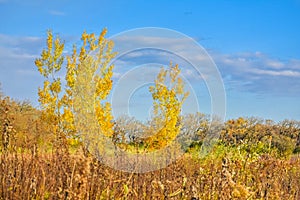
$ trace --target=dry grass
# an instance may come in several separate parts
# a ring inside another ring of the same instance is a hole
[[[32,116],[23,114],[23,106],[15,105],[8,105],[6,101],[1,101],[1,125],[0,172],[0,199],[118,199],[250,199],[300,199],[300,154],[290,156],[295,145],[300,148],[299,124],[285,125],[276,125],[255,124],[234,137],[229,134],[231,129],[235,133],[242,129],[238,123],[231,123],[229,129],[225,129],[224,133],[221,137],[222,141],[214,149],[211,155],[203,159],[197,158],[197,146],[201,143],[196,143],[183,158],[177,161],[166,168],[156,171],[142,174],[126,173],[109,168],[90,156],[79,151],[80,146],[69,146],[70,153],[60,153],[67,149],[53,145],[53,135],[42,122],[33,118],[26,119],[21,116]],[[196,132],[200,125],[194,121],[190,121],[195,130],[188,124],[189,132]],[[266,134],[268,136],[269,140],[263,140]],[[269,137],[269,133],[274,133],[274,137]],[[195,141],[202,142],[200,137]]]
[[[295,156],[293,159],[279,159],[266,155],[252,162],[236,160],[224,157],[223,159],[206,159],[208,160],[193,159],[188,155],[164,169],[158,171],[141,174],[132,174],[114,170],[107,167],[90,157],[85,157],[79,153],[75,155],[63,155],[55,154],[39,155],[3,153],[0,159],[0,178],[1,182],[0,193],[0,199],[300,199],[300,158]]]

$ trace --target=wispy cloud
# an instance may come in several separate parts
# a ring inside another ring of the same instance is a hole
[[[38,57],[42,48],[44,44],[44,38],[36,37],[23,37],[0,34],[0,80],[2,84],[4,92],[8,95],[18,99],[35,99],[36,91],[38,85],[37,82],[41,81],[35,66],[34,63],[34,59]]]
[[[66,15],[66,13],[61,11],[55,10],[49,10],[49,14],[56,16],[62,16]]]
[[[279,76],[296,77],[300,77],[300,72],[296,71],[288,70],[282,70],[278,71],[270,70],[254,69],[253,68],[252,73],[262,75]]]
[[[262,94],[280,95],[285,96],[289,95],[294,96],[300,95],[300,59],[294,59],[285,60],[278,58],[274,58],[260,52],[242,52],[231,54],[226,54],[221,52],[211,51],[209,53],[220,71],[227,90],[232,90]],[[199,54],[195,51],[186,47],[186,40],[177,38],[141,37],[132,38],[123,38],[123,41],[116,41],[115,49],[118,53],[118,44],[127,45],[132,45],[132,47],[137,47],[143,45],[150,46],[156,42],[160,43],[162,47],[169,47],[170,51],[164,50],[150,49],[137,50],[118,57],[115,63],[115,72],[113,78],[118,79],[131,68],[148,63],[154,63],[166,66],[171,62],[178,63],[182,70],[182,75],[185,79],[193,84],[199,84],[199,82],[207,79],[206,74],[211,73],[207,64],[210,58],[203,54]],[[9,85],[8,90],[17,90],[14,86],[16,79],[24,88],[24,93],[31,91],[36,88],[36,85],[31,85],[33,81],[33,76],[36,82],[39,76],[34,64],[34,59],[38,57],[45,44],[45,38],[39,37],[20,37],[0,34],[0,80],[4,88]],[[193,63],[202,63],[202,74],[199,74],[192,64],[185,60],[186,56],[193,57]],[[176,49],[175,54],[171,49]]]
[[[32,60],[40,54],[39,51],[43,42],[42,38],[34,37],[23,37],[11,36],[0,34],[0,66],[2,67],[8,62],[12,63],[17,62],[21,62],[25,63]]]
[[[293,96],[300,95],[300,59],[295,59],[283,60],[283,59],[271,57],[261,52],[241,52],[230,54],[226,54],[221,52],[211,51],[209,53],[215,63],[220,71],[225,84],[225,87],[236,90],[262,94],[281,95],[285,96],[289,95]],[[116,45],[120,44],[127,46],[124,48],[141,47],[150,47],[154,44],[159,44],[163,48],[171,51],[147,49],[149,50],[139,50],[130,53],[125,56],[120,58],[122,62],[122,66],[136,66],[136,65],[154,62],[167,65],[172,59],[173,63],[177,63],[183,68],[182,73],[187,79],[195,81],[194,80],[206,79],[211,75],[210,66],[210,58],[205,52],[199,53],[199,51],[189,47],[186,39],[177,38],[155,37],[149,36],[143,37],[137,36],[139,37],[129,37],[119,38],[120,41],[116,41]],[[185,58],[193,58],[187,60],[202,66],[201,71],[202,78],[194,68]]]
[[[28,47],[28,45],[36,45],[37,43],[40,44],[44,41],[44,39],[40,37],[26,36],[14,36],[2,34],[0,32],[0,45],[3,46],[11,47],[20,46]]]
[[[229,88],[233,88],[230,86],[234,81],[235,89],[257,93],[266,93],[280,95],[290,95],[294,96],[300,94],[300,60],[296,59],[284,60],[280,60],[276,58],[269,57],[269,56],[260,52],[248,53],[224,54],[218,53],[214,53],[212,56],[216,62],[222,74],[225,79],[225,83]]]

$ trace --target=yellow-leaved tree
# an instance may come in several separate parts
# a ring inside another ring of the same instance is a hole
[[[52,131],[55,136],[54,146],[58,147],[62,147],[62,149],[66,149],[66,137],[64,129],[64,114],[63,110],[66,105],[62,97],[62,85],[61,80],[58,74],[61,71],[64,60],[63,49],[64,51],[64,44],[59,37],[53,38],[53,35],[51,31],[48,31],[47,44],[47,48],[42,51],[41,57],[36,59],[35,63],[40,73],[44,78],[44,82],[43,87],[38,89],[39,101],[43,110],[42,115],[42,119],[48,123],[50,131]]]
[[[83,33],[81,39],[83,44],[78,55],[75,45],[73,48],[73,55],[67,57],[67,73],[66,78],[68,87],[67,90],[68,98],[74,100],[76,97],[79,108],[75,109],[84,109],[86,112],[95,113],[97,121],[103,135],[111,137],[113,134],[113,117],[111,113],[111,105],[106,100],[112,88],[112,83],[113,67],[115,66],[109,64],[111,60],[115,57],[116,53],[112,51],[114,45],[112,41],[108,40],[104,37],[107,31],[105,28],[97,38],[94,33],[91,34]]]
[[[48,30],[47,44],[47,48],[42,51],[41,57],[34,61],[39,71],[44,78],[44,86],[38,90],[39,99],[43,112],[42,116],[43,120],[48,122],[51,130],[56,137],[55,143],[57,147],[67,147],[67,140],[68,136],[75,136],[77,131],[75,126],[74,107],[74,101],[81,101],[84,106],[77,109],[85,109],[85,113],[95,113],[98,124],[101,129],[101,133],[107,136],[111,136],[113,131],[113,125],[110,104],[103,102],[107,97],[112,88],[113,65],[109,65],[110,60],[116,55],[112,52],[113,42],[103,38],[108,30],[104,29],[98,37],[93,34],[83,33],[81,39],[83,44],[80,48],[78,55],[76,46],[74,45],[71,55],[63,55],[64,48],[64,44],[59,37],[53,38],[52,32]],[[61,80],[58,75],[65,63],[66,73],[66,84],[63,90],[63,88]],[[80,89],[85,91],[80,93]],[[82,120],[86,116],[81,116]],[[64,61],[66,57],[67,62]],[[92,102],[87,102],[89,100]]]
[[[171,62],[168,69],[162,68],[155,81],[155,86],[150,86],[149,91],[151,92],[153,100],[153,105],[154,109],[151,129],[155,134],[145,140],[146,146],[149,150],[153,150],[161,148],[171,143],[176,137],[180,133],[181,125],[180,121],[181,119],[181,111],[183,103],[187,97],[188,97],[189,93],[184,91],[184,84],[183,79],[179,77],[180,73],[180,70],[177,64],[173,66]]]
[[[100,151],[105,151],[104,144],[105,146],[104,138],[108,139],[112,139],[113,133],[113,117],[111,111],[111,107],[110,103],[106,101],[109,94],[112,89],[112,85],[113,65],[109,62],[117,55],[112,51],[113,47],[113,42],[104,37],[107,31],[105,28],[97,38],[94,34],[88,34],[84,32],[81,39],[83,43],[82,47],[80,49],[80,53],[77,55],[75,46],[74,48],[72,57],[68,57],[68,65],[67,80],[70,86],[70,96],[73,96],[73,110],[77,118],[76,127],[85,143],[85,149],[94,154],[98,154]]]

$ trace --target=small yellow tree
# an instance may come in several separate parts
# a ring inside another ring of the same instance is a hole
[[[51,31],[48,31],[47,44],[47,48],[42,51],[41,57],[35,60],[35,64],[37,67],[40,73],[45,79],[43,87],[38,89],[39,101],[42,107],[43,111],[42,115],[42,119],[48,123],[56,138],[55,145],[65,147],[66,142],[66,138],[64,134],[63,119],[64,114],[62,110],[65,105],[62,97],[61,99],[62,87],[61,80],[57,74],[60,72],[64,61],[63,51],[64,49],[64,43],[57,37],[54,39]]]
[[[181,126],[180,119],[181,109],[184,101],[188,97],[189,93],[184,91],[184,84],[183,80],[179,77],[180,71],[178,65],[173,66],[171,62],[168,69],[162,68],[155,81],[155,86],[150,86],[149,91],[151,92],[153,100],[154,112],[152,128],[152,131],[156,132],[155,134],[145,140],[146,146],[150,149],[158,149],[163,147],[167,145],[175,139],[180,132]]]

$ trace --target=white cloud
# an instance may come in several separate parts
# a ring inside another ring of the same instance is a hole
[[[5,62],[6,64],[7,62],[14,63],[27,63],[29,60],[30,62],[39,56],[41,47],[44,43],[43,38],[35,37],[24,37],[12,36],[1,34],[0,35],[0,55],[1,59],[0,62],[0,66],[3,66]],[[13,68],[18,66],[11,66]]]
[[[300,77],[300,72],[289,70],[284,70],[278,71],[270,70],[254,69],[251,71],[256,74],[262,75],[279,76],[296,77]]]
[[[66,13],[61,11],[55,10],[51,10],[50,9],[49,14],[56,16],[62,16],[66,15]]]
[[[261,53],[239,53],[230,55],[224,54],[213,54],[213,57],[220,67],[226,67],[226,70],[233,72],[237,72],[243,74],[249,73],[274,76],[285,76],[298,77],[300,72],[300,60],[295,59],[284,61],[278,61],[278,59],[271,58]]]
[[[210,55],[213,59],[220,71],[225,83],[225,87],[234,90],[250,91],[256,93],[276,93],[284,95],[293,95],[300,94],[300,59],[280,60],[282,59],[274,58],[260,52],[241,52],[233,54],[225,54],[220,52],[210,51]],[[116,45],[121,44],[135,47],[143,45],[147,46],[159,42],[161,46],[169,47],[169,49],[175,49],[180,56],[175,55],[165,50],[156,50],[150,49],[138,50],[125,55],[117,60],[115,64],[115,70],[113,78],[118,79],[131,68],[147,63],[158,63],[162,65],[168,65],[170,61],[177,63],[182,67],[182,75],[189,81],[202,81],[209,78],[210,70],[206,65],[207,61],[210,59],[205,53],[199,54],[193,49],[186,48],[185,39],[171,38],[147,37],[131,37],[129,38],[120,38],[123,41],[115,42]],[[17,81],[24,81],[24,86],[29,79],[38,74],[34,64],[34,59],[39,57],[42,49],[45,45],[45,38],[39,37],[22,37],[0,34],[0,77],[3,86],[13,84],[14,79],[9,78],[9,76],[22,77]],[[193,63],[203,63],[201,75],[194,69],[192,65],[185,60],[185,56],[193,57]],[[30,90],[37,87],[34,85]],[[14,90],[13,85],[10,89]],[[118,45],[115,50],[117,52]]]
[[[273,68],[279,69],[284,67],[285,66],[284,63],[276,60],[267,60],[266,62],[267,66],[269,66]]]
[[[39,74],[35,71],[37,70],[23,69],[18,69],[17,68],[16,73],[22,76],[38,76]]]
[[[300,60],[298,59],[283,60],[271,57],[259,51],[253,52],[241,52],[230,54],[226,54],[214,51],[210,51],[210,55],[213,59],[220,71],[223,77],[230,75],[230,79],[225,79],[225,84],[231,84],[225,87],[239,90],[248,91],[256,93],[267,93],[295,95],[296,90],[300,95]],[[182,73],[186,78],[200,81],[198,74],[188,68],[184,68],[188,63],[183,59],[192,57],[192,60],[187,60],[204,66],[201,68],[202,78],[208,79],[211,73],[210,68],[208,65],[210,57],[204,52],[200,55],[195,47],[190,49],[186,39],[178,38],[154,37],[150,36],[140,37],[128,37],[118,38],[121,40],[116,42],[116,45],[120,44],[130,46],[131,48],[138,47],[150,47],[154,44],[159,44],[163,49],[172,51],[173,49],[180,56],[176,58],[163,51],[160,52],[152,50],[146,51],[139,50],[128,55],[127,59],[122,59],[122,66],[134,66],[136,63],[141,64],[151,61],[168,64],[166,60],[170,61],[171,60],[183,67]]]
[[[260,52],[249,52],[245,53],[228,54],[214,53],[212,56],[216,62],[224,78],[226,88],[251,92],[254,93],[277,95],[282,95],[284,96],[289,95],[294,96],[300,94],[300,60],[297,59],[281,60],[269,56]]]
[[[226,88],[230,88],[238,90],[247,91],[257,93],[267,93],[295,95],[295,91],[300,94],[300,59],[295,59],[283,60],[283,59],[271,57],[259,51],[253,52],[241,52],[229,54],[225,54],[221,52],[209,51],[210,55],[217,66],[221,73],[222,77],[230,77],[225,80],[225,84],[230,84],[230,86],[226,85]],[[125,45],[128,49],[132,48],[143,47],[145,48],[160,45],[164,51],[154,50],[138,50],[129,54],[123,58],[119,58],[122,62],[122,66],[127,66],[131,67],[153,61],[157,63],[163,63],[168,66],[169,61],[173,61],[173,63],[177,63],[183,68],[182,73],[187,79],[198,81],[203,78],[207,81],[210,77],[210,74],[213,74],[209,65],[210,58],[204,50],[200,55],[196,47],[190,48],[189,49],[188,40],[180,38],[154,37],[150,36],[126,37],[117,38],[120,40],[119,41],[115,41],[116,47]],[[185,66],[192,66],[183,59],[186,59],[191,62],[202,65],[201,70],[202,78],[196,73]],[[172,54],[175,51],[179,56],[172,56],[167,52],[169,49]]]
[[[27,36],[14,36],[10,35],[0,34],[0,44],[1,46],[5,46],[12,47],[22,45],[22,46],[35,45],[37,43],[41,44],[40,43],[45,40],[42,39],[44,38],[39,37]]]
[[[19,99],[31,99],[33,102],[36,98],[36,91],[40,81],[42,80],[34,64],[34,59],[38,57],[42,48],[44,44],[44,39],[39,37],[15,36],[0,34],[0,80],[2,84],[4,93],[14,98]]]

